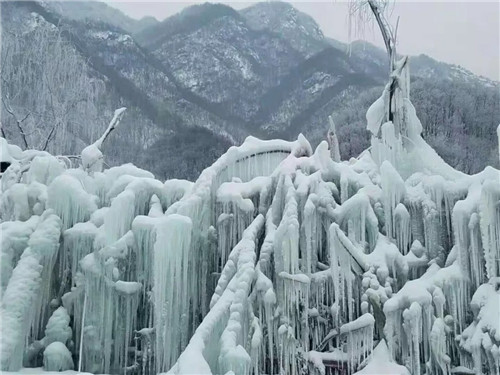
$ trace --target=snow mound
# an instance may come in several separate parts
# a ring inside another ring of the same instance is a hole
[[[73,369],[74,366],[71,354],[70,352],[63,343],[55,341],[47,346],[43,354],[44,370],[49,371],[64,371]]]
[[[389,375],[410,375],[410,373],[406,367],[397,364],[393,362],[385,340],[382,340],[374,349],[372,353],[371,357],[366,366],[361,370],[355,373],[354,375],[382,375],[380,374]]]

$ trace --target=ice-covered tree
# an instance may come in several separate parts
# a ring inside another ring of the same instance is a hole
[[[95,106],[98,97],[103,90],[101,81],[93,78],[85,61],[65,38],[63,30],[52,25],[41,17],[33,15],[36,26],[31,30],[3,30],[0,71],[1,69],[2,129],[3,135],[17,143],[25,149],[29,148],[43,150],[49,150],[56,153],[67,153],[76,126],[86,129],[90,141],[94,136],[96,117],[97,112]]]

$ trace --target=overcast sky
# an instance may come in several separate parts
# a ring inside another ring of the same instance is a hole
[[[395,25],[398,15],[400,18],[398,32],[398,52],[412,55],[424,53],[439,60],[460,65],[476,73],[500,81],[500,20],[500,2],[496,1],[481,2],[473,1],[423,1],[415,2],[396,0],[391,7],[391,22]],[[349,41],[348,6],[346,1],[303,1],[289,1],[298,9],[312,16],[320,26],[325,35],[344,42]],[[135,19],[148,15],[162,20],[178,12],[187,6],[205,1],[167,1],[147,2],[106,0],[109,3]],[[371,26],[365,29],[363,34],[353,35],[352,39],[364,39],[383,47],[379,30]],[[256,3],[245,1],[220,1],[237,9],[241,9]]]

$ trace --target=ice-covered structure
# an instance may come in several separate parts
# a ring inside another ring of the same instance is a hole
[[[54,370],[70,368],[96,373],[157,374],[367,374],[376,369],[402,374],[500,373],[500,171],[489,167],[475,176],[464,175],[446,164],[420,136],[421,126],[410,101],[403,68],[395,98],[399,115],[386,122],[387,90],[367,111],[367,126],[372,135],[372,147],[358,158],[340,162],[332,160],[326,141],[313,150],[302,135],[295,141],[263,141],[250,137],[239,147],[232,147],[194,183],[176,180],[159,182],[150,173],[130,165],[108,168],[69,168],[63,160],[43,152],[23,151],[0,138],[1,153],[12,161],[1,177],[1,370],[17,370],[23,366]]]

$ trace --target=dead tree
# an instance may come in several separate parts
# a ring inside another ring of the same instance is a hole
[[[389,121],[393,122],[397,133],[403,135],[403,143],[410,147],[407,141],[409,137],[407,126],[407,120],[406,105],[405,101],[409,99],[409,76],[408,57],[406,56],[398,60],[396,49],[399,18],[394,30],[385,16],[389,2],[386,0],[351,0],[349,4],[350,12],[350,20],[353,19],[362,24],[368,22],[374,18],[380,30],[385,46],[389,61],[389,81],[386,87],[384,100],[385,106],[385,121]]]
[[[389,96],[387,106],[387,121],[392,121],[394,116],[392,109],[392,98],[394,91],[394,87],[396,84],[393,73],[398,67],[396,63],[397,59],[396,47],[398,23],[395,30],[392,28],[385,15],[389,2],[385,0],[351,0],[349,4],[349,17],[350,23],[353,19],[358,25],[363,25],[370,22],[374,18],[380,30],[389,60],[389,69],[390,85]]]
[[[12,108],[8,103],[8,100],[5,99],[9,97],[8,96],[7,94],[6,97],[2,97],[1,99],[4,107],[7,113],[12,116],[22,139],[24,148],[28,150],[29,146],[27,139],[27,135],[24,130],[22,124],[27,120],[30,115],[30,112],[29,112],[21,118],[20,117]],[[2,138],[6,138],[5,131],[4,133],[3,125],[2,127]]]
[[[78,129],[84,138],[94,139],[98,121],[97,110],[98,97],[104,89],[100,81],[92,78],[85,60],[63,36],[60,28],[50,27],[43,23],[29,33],[17,35],[4,27],[2,38],[1,61],[0,61],[2,121],[2,137],[15,137],[23,148],[43,150],[51,149],[53,153],[65,153],[69,133],[75,130],[68,130],[71,124],[87,122],[88,126]]]

